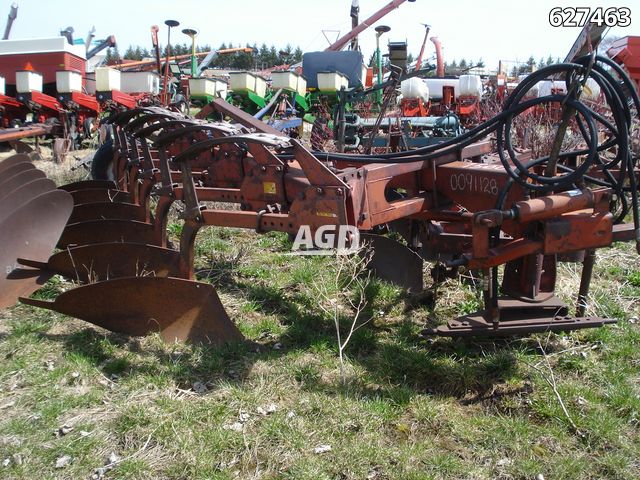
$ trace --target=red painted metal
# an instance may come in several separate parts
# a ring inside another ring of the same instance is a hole
[[[626,36],[615,41],[607,51],[607,55],[619,64],[623,65],[636,85],[637,90],[640,91],[640,36]]]
[[[64,108],[55,98],[37,91],[33,91],[29,93],[18,93],[15,99],[32,109],[39,110],[44,109],[49,111],[48,114],[56,115],[65,110]]]
[[[105,92],[97,92],[96,97],[97,101],[102,104],[115,103],[116,105],[124,107],[128,109],[134,109],[137,104],[136,98],[130,95],[120,91],[116,90]]]
[[[444,68],[444,61],[442,52],[442,48],[440,40],[436,37],[431,37],[430,41],[431,40],[434,44],[436,52],[437,65],[436,74],[437,77],[444,77],[445,73]]]
[[[86,94],[81,92],[73,91],[75,92],[60,94],[58,96],[59,101],[73,108],[74,110],[85,109],[93,114],[98,115],[101,111],[100,105],[95,96]]]
[[[63,70],[79,72],[83,78],[86,76],[86,61],[80,57],[68,52],[50,52],[42,53],[34,52],[32,53],[0,55],[0,75],[6,79],[8,85],[15,85],[11,82],[15,79],[15,72],[25,70],[25,66],[31,65],[32,69],[43,75],[43,84],[55,84],[56,80],[56,71]]]
[[[22,127],[7,129],[0,129],[0,142],[7,142],[37,136],[48,135],[52,129],[51,125],[39,124]]]

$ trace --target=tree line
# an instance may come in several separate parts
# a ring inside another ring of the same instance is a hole
[[[298,47],[292,47],[289,43],[283,48],[278,48],[274,45],[268,46],[264,43],[259,47],[255,44],[235,45],[231,43],[222,43],[216,50],[223,50],[235,48],[251,48],[253,52],[239,52],[217,55],[210,64],[212,68],[235,69],[265,69],[280,65],[297,63],[302,61],[303,51]],[[117,64],[124,60],[136,61],[154,57],[155,53],[151,50],[140,46],[129,46],[122,55],[116,47],[108,49],[105,60],[108,65]],[[191,46],[186,43],[171,44],[171,56],[191,54]],[[209,44],[195,46],[197,53],[207,52],[213,49]],[[166,58],[166,47],[161,50],[161,57]]]

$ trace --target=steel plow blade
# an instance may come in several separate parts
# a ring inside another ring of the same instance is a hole
[[[63,185],[58,188],[70,192],[87,189],[109,189],[116,190],[117,186],[114,181],[108,180],[83,180]]]
[[[72,199],[68,193],[58,190],[52,190],[36,197],[7,216],[0,224],[0,268],[2,272],[0,276],[0,308],[15,304],[17,298],[14,294],[22,288],[16,284],[21,282],[25,288],[29,285],[35,290],[33,277],[21,278],[9,278],[10,273],[17,267],[17,257],[24,257],[40,261],[45,261],[49,257],[57,242],[71,213],[73,206]],[[21,296],[29,293],[22,291]]]
[[[102,243],[73,247],[59,252],[51,256],[46,263],[38,262],[27,259],[18,259],[18,263],[25,266],[47,270],[75,281],[84,283],[107,280],[117,278],[147,275],[154,275],[160,277],[181,277],[180,270],[180,256],[178,251],[152,245],[133,243]]]
[[[27,170],[35,169],[36,167],[30,162],[21,162],[10,166],[0,173],[0,182],[4,182],[8,179],[17,174]]]
[[[32,199],[42,194],[53,190],[56,188],[55,184],[52,180],[45,178],[41,178],[25,183],[15,189],[6,196],[0,202],[0,223],[15,210]]]
[[[26,298],[19,298],[22,303],[51,310],[86,321],[114,332],[137,336],[158,332],[166,342],[187,341],[198,344],[211,344],[218,345],[242,340],[243,336],[227,315],[214,287],[208,284],[173,278],[149,277],[129,277],[85,285],[62,293],[53,302]]]
[[[6,275],[6,281],[2,281],[2,291],[0,294],[0,309],[6,308],[15,304],[20,297],[30,295],[44,286],[44,285],[55,273],[51,271],[38,269],[26,268],[16,268]]]
[[[125,191],[113,189],[97,188],[89,188],[87,189],[81,189],[70,192],[76,205],[89,203],[104,202],[131,202],[131,194]]]
[[[417,253],[405,245],[395,240],[381,235],[360,233],[360,237],[362,242],[370,246],[373,250],[373,254],[368,265],[374,272],[377,277],[399,286],[411,292],[419,292],[423,290],[423,260]]]
[[[72,246],[84,245],[97,243],[118,242],[123,242],[144,243],[154,245],[159,243],[156,238],[156,234],[153,225],[143,222],[131,220],[115,219],[108,219],[104,220],[92,220],[78,223],[68,224],[64,230],[58,242],[58,248],[63,249]]]
[[[0,196],[3,196],[14,189],[21,184],[24,183],[23,176],[28,173],[40,176],[37,178],[43,178],[47,176],[42,171],[38,170],[31,164],[22,163],[14,166],[6,170],[0,177]]]
[[[35,180],[47,178],[43,171],[35,169],[31,169],[20,173],[12,177],[0,185],[0,202],[14,191],[25,184]]]
[[[22,163],[31,163],[31,159],[28,155],[24,154],[17,154],[6,158],[0,162],[0,178],[4,176],[3,173],[9,168],[15,165]]]
[[[69,220],[69,224],[77,223],[95,220],[115,219],[126,220],[134,220],[142,222],[146,221],[148,214],[146,207],[144,206],[123,202],[95,202],[75,205],[71,216]]]

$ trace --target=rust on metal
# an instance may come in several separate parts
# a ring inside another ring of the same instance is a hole
[[[18,267],[17,257],[24,257],[45,262],[53,250],[73,207],[72,199],[68,193],[58,190],[53,190],[37,196],[8,215],[0,224],[0,302],[0,308],[14,304],[17,300],[16,294],[21,295],[30,294],[39,284],[40,276],[35,273],[26,277],[10,277],[11,272]]]
[[[138,336],[158,332],[166,342],[187,341],[197,344],[201,343],[218,345],[241,340],[243,336],[227,315],[213,286],[208,284],[172,278],[150,277],[130,277],[89,284],[60,294],[53,302],[24,298],[19,299],[23,303],[44,308],[78,318],[115,332]],[[126,301],[134,293],[137,301]]]

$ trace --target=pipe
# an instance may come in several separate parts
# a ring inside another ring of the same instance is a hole
[[[359,0],[352,0],[352,4],[350,14],[352,21],[352,27],[351,25],[352,30],[356,28],[359,22]],[[352,38],[350,45],[350,50],[358,50],[358,37],[357,35]]]
[[[163,102],[162,102],[166,107],[170,102],[170,97],[168,91],[168,81],[170,70],[170,54],[171,50],[170,37],[171,28],[179,26],[179,22],[174,20],[166,20],[165,24],[168,28],[168,32],[166,52],[166,62],[164,72],[163,87],[162,96]]]
[[[341,51],[351,40],[353,38],[386,15],[398,7],[407,0],[393,0],[387,5],[376,12],[371,16],[362,22],[355,28],[340,38],[334,43],[324,50],[326,51]],[[416,0],[409,0],[408,1],[412,2]]]
[[[161,74],[161,57],[159,45],[158,35],[159,27],[156,25],[151,26],[151,31],[152,45],[154,49],[155,58],[157,69],[159,74]]]
[[[9,37],[13,23],[17,17],[18,6],[17,3],[13,3],[10,8],[10,11],[8,16],[4,34],[3,36],[3,40],[7,40]]]
[[[437,65],[436,74],[437,77],[444,77],[445,73],[444,68],[444,61],[442,53],[442,48],[441,43],[437,37],[431,37],[430,39],[434,44],[436,52]]]
[[[277,101],[280,95],[283,91],[283,89],[279,89],[272,97],[269,103],[263,108],[254,115],[255,118],[260,119],[270,110]]]
[[[421,68],[423,58],[426,44],[430,30],[430,26],[426,24],[422,24],[424,25],[426,30],[424,38],[421,47],[418,57],[416,61],[416,65],[414,71],[419,71]]]
[[[89,52],[89,51],[91,47],[91,43],[95,36],[95,30],[96,32],[95,26],[91,26],[93,27],[89,30],[87,37],[85,41],[85,52]]]
[[[111,35],[106,39],[104,40],[98,45],[86,53],[86,59],[88,60],[90,59],[106,48],[112,47],[116,46],[116,41],[115,36]]]
[[[49,125],[36,124],[26,127],[6,129],[0,129],[0,142],[8,142],[30,137],[45,135],[49,134],[51,132],[51,128]]]
[[[213,52],[217,54],[224,54],[241,52],[248,53],[253,52],[253,49],[249,47],[243,47],[241,48],[229,48],[216,51],[202,52],[196,53],[196,57],[203,57]],[[122,70],[125,70],[129,68],[150,66],[157,61],[155,60],[145,60],[141,61],[130,62],[112,66],[111,68]],[[177,61],[187,59],[191,57],[191,54],[184,54],[171,57],[169,61]]]

